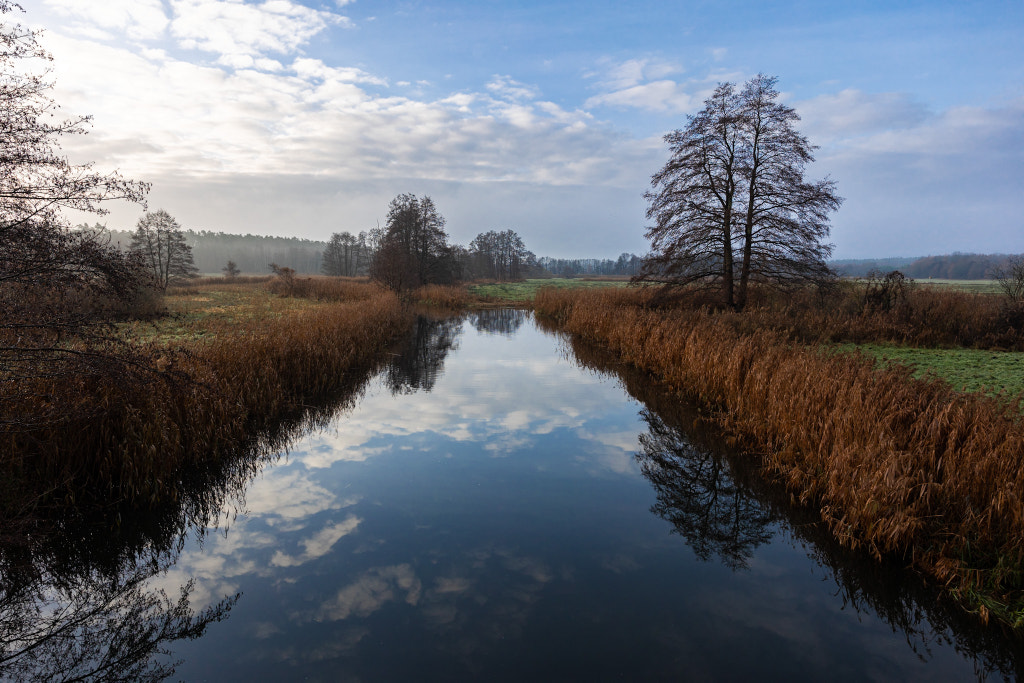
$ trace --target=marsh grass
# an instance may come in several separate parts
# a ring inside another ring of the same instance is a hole
[[[1019,626],[1024,602],[1024,425],[1017,410],[1004,401],[974,393],[964,393],[935,378],[915,379],[907,366],[876,368],[873,359],[849,354],[826,354],[792,339],[791,331],[763,327],[744,332],[733,316],[681,308],[658,307],[654,293],[641,290],[542,290],[534,302],[538,313],[552,317],[563,330],[603,344],[624,361],[657,376],[675,390],[718,411],[718,419],[749,452],[759,453],[767,469],[787,485],[795,502],[815,507],[840,542],[879,557],[896,557],[932,577],[986,620],[991,613],[1004,623]],[[984,594],[987,602],[970,598]]]
[[[0,450],[7,455],[1,462],[9,485],[2,505],[10,510],[31,502],[127,499],[142,504],[177,497],[182,469],[223,457],[277,417],[302,408],[345,382],[347,376],[378,361],[392,341],[409,328],[412,319],[394,294],[366,283],[319,283],[309,288],[320,300],[281,297],[262,290],[264,284],[217,283],[204,288],[173,289],[168,306],[176,313],[157,324],[136,323],[123,331],[144,350],[151,363],[151,382],[119,386],[86,379],[47,384],[41,381],[34,393],[39,401],[59,401],[69,418],[52,428],[0,433]],[[82,422],[73,417],[85,406],[100,407],[99,417]]]
[[[454,310],[460,310],[470,304],[472,298],[464,286],[454,285],[443,285],[431,284],[419,287],[411,293],[410,298],[413,302],[427,306],[443,308]]]

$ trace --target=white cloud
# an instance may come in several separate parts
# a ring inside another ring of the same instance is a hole
[[[662,80],[637,85],[591,97],[584,103],[587,107],[610,106],[622,108],[635,108],[661,112],[687,112],[696,110],[704,98],[703,94],[688,93],[685,87],[671,80]]]
[[[195,65],[152,50],[144,55],[53,34],[50,45],[56,56],[58,98],[69,111],[90,111],[96,122],[92,135],[67,141],[67,150],[82,158],[117,167],[130,176],[170,175],[203,178],[233,174],[310,174],[344,180],[415,178],[463,182],[519,181],[559,185],[631,185],[650,170],[648,149],[593,123],[591,115],[581,111],[566,111],[552,103],[506,98],[525,96],[513,82],[492,83],[502,93],[457,93],[431,101],[371,93],[364,86],[386,86],[386,80],[358,68],[326,66],[321,60],[298,57],[288,66],[236,51],[220,56],[230,68]]]
[[[174,15],[170,31],[184,48],[201,50],[221,54],[221,64],[237,61],[240,56],[254,56],[266,53],[293,54],[310,39],[331,25],[351,25],[350,21],[345,17],[321,10],[314,10],[288,0],[269,0],[258,5],[248,4],[240,0],[170,0]]]
[[[683,72],[682,67],[674,63],[649,59],[633,59],[618,63],[604,62],[604,71],[589,73],[588,77],[595,79],[595,88],[601,92],[585,100],[585,107],[611,107],[623,109],[637,109],[661,113],[687,113],[695,111],[712,91],[718,82],[724,80],[736,80],[735,74],[715,73],[702,77],[679,81],[667,77]]]
[[[539,96],[539,91],[536,87],[524,84],[517,81],[508,76],[494,75],[491,81],[486,84],[486,88],[500,98],[512,101],[530,100],[535,99]]]
[[[286,567],[298,566],[327,554],[340,539],[354,532],[362,520],[352,514],[342,522],[326,526],[311,537],[303,540],[301,544],[305,550],[300,556],[291,556],[279,550],[275,553],[270,562],[273,566]]]
[[[111,39],[115,34],[107,31],[122,32],[132,40],[153,40],[163,35],[169,23],[162,0],[104,0],[100,2],[83,3],[79,0],[45,0],[46,5],[60,15],[71,19],[80,36],[92,36],[104,39]]]
[[[802,119],[799,129],[817,144],[825,144],[832,140],[882,131],[901,130],[921,125],[930,117],[924,106],[905,93],[886,93],[872,94],[853,89],[846,89],[834,94],[827,94],[799,102],[795,106]]]

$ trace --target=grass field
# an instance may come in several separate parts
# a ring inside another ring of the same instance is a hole
[[[962,291],[997,294],[1002,292],[997,281],[989,279],[981,280],[961,280],[930,278],[925,279],[915,279],[916,283],[925,286],[945,287]]]
[[[480,284],[474,284],[467,286],[470,295],[486,301],[516,303],[529,303],[533,301],[539,288],[550,287],[559,289],[568,288],[621,287],[628,285],[628,280],[596,280],[572,278],[551,278],[549,279],[532,279],[516,282]]]
[[[172,290],[164,300],[169,315],[152,322],[134,322],[126,326],[132,337],[145,342],[153,341],[163,344],[211,339],[220,332],[263,321],[273,321],[303,310],[310,310],[318,306],[318,302],[310,299],[278,296],[263,288],[250,285],[221,285],[217,287],[206,287],[192,291],[184,289]]]
[[[946,380],[957,390],[972,392],[981,392],[994,396],[1004,393],[1010,397],[1015,397],[1024,392],[1024,353],[968,349],[942,349],[916,348],[877,344],[846,344],[835,347],[843,351],[858,350],[867,356],[875,358],[879,363],[898,363],[911,367],[914,371],[914,376],[920,378],[932,373]]]

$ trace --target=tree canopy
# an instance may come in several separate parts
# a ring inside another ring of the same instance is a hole
[[[168,285],[196,276],[197,270],[193,261],[192,252],[178,223],[167,211],[161,209],[154,212],[147,212],[138,221],[129,249],[140,256],[145,268],[160,289],[165,290]]]
[[[412,194],[403,194],[395,197],[390,203],[384,233],[374,254],[370,272],[371,277],[396,290],[410,289],[426,284],[436,283],[447,284],[459,279],[458,262],[453,249],[447,242],[447,235],[444,230],[445,220],[429,196],[418,198]]]
[[[793,127],[799,116],[792,108],[778,101],[775,78],[759,74],[738,91],[733,83],[721,83],[697,114],[688,117],[688,126],[665,135],[672,156],[652,178],[652,189],[644,195],[648,202],[647,217],[656,221],[645,234],[652,243],[652,252],[637,279],[673,284],[694,283],[719,289],[723,305],[740,309],[746,304],[748,285],[756,281],[779,285],[821,280],[830,276],[826,261],[832,246],[823,242],[830,232],[829,214],[841,205],[833,180],[808,181],[803,177],[807,164],[813,161],[813,145]]]

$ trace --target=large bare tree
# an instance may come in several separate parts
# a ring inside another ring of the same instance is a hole
[[[803,176],[814,147],[792,125],[800,118],[793,109],[779,102],[774,78],[758,74],[738,92],[732,83],[720,84],[700,112],[689,117],[687,127],[664,136],[672,154],[667,164],[652,177],[652,189],[644,194],[648,202],[647,217],[656,221],[645,234],[652,243],[652,252],[637,279],[674,285],[692,284],[719,289],[722,304],[740,310],[746,305],[749,282],[759,281],[783,286],[826,278],[829,272],[825,262],[832,248],[822,241],[829,235],[829,214],[838,208],[842,200],[835,194],[835,183],[829,179],[808,182]]]

